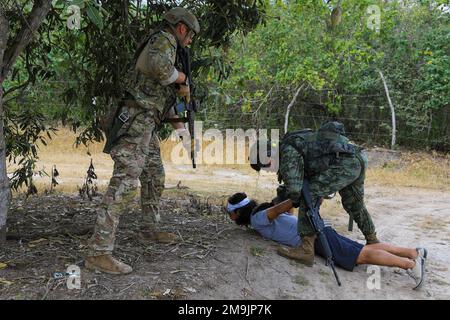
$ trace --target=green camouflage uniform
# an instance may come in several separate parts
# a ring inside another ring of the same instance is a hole
[[[159,219],[158,208],[159,200],[164,188],[165,175],[160,153],[159,142],[156,129],[163,119],[167,111],[176,101],[176,91],[174,82],[178,77],[178,72],[175,67],[177,44],[176,38],[171,34],[165,31],[159,31],[151,35],[142,53],[147,55],[148,71],[147,76],[138,70],[133,70],[131,78],[128,82],[127,90],[134,98],[139,106],[127,108],[131,118],[120,130],[118,134],[119,138],[114,144],[110,152],[111,157],[114,161],[114,168],[112,177],[98,213],[94,233],[91,239],[90,254],[95,255],[111,254],[114,248],[115,234],[120,216],[127,208],[136,195],[139,179],[141,184],[141,202],[143,227],[151,230]]]
[[[364,203],[364,186],[365,174],[368,163],[366,155],[356,146],[356,154],[341,154],[338,158],[334,155],[321,156],[316,143],[318,134],[314,131],[304,135],[294,136],[289,144],[285,143],[280,143],[280,156],[279,179],[284,182],[287,197],[299,204],[298,230],[301,236],[308,236],[314,232],[306,216],[306,206],[301,195],[304,176],[306,171],[309,179],[311,195],[314,203],[318,197],[328,196],[337,192],[341,195],[343,207],[355,221],[364,235],[369,235],[375,233],[375,227]],[[348,145],[348,139],[340,134],[337,143],[344,146]],[[324,159],[327,164],[325,170],[320,169]]]

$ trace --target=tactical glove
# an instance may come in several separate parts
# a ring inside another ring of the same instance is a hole
[[[298,192],[294,192],[292,191],[287,193],[287,198],[291,199],[293,203],[293,207],[296,208],[298,208],[300,204],[300,200],[301,194]]]

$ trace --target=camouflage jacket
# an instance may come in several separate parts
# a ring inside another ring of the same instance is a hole
[[[285,184],[287,197],[296,202],[300,199],[303,182],[305,176],[313,176],[327,170],[329,166],[338,163],[337,158],[342,157],[355,157],[355,153],[359,151],[359,147],[349,143],[349,139],[343,135],[336,133],[332,133],[333,137],[327,137],[318,132],[303,130],[305,131],[294,132],[280,142],[280,162],[278,174],[279,181]],[[325,130],[325,134],[330,133]]]
[[[131,73],[132,75],[128,82],[128,86],[127,90],[142,107],[157,113],[157,117],[161,120],[169,108],[175,104],[176,100],[176,93],[175,82],[178,77],[178,70],[176,69],[177,41],[175,37],[170,33],[162,30],[151,33],[147,43],[140,54]]]

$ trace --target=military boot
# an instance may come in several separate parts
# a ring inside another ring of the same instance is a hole
[[[373,234],[365,235],[366,243],[366,245],[368,245],[380,243],[379,239],[377,237],[376,233],[371,233]]]
[[[128,265],[114,258],[112,255],[106,254],[107,255],[94,256],[90,256],[85,259],[85,268],[92,270],[97,270],[105,273],[117,275],[122,274],[127,274],[132,272],[132,268]]]
[[[308,266],[313,266],[314,262],[314,243],[316,238],[316,234],[302,237],[302,242],[299,247],[294,248],[290,248],[280,247],[277,251],[278,254],[284,257],[296,260],[299,262]]]
[[[146,230],[141,229],[140,234],[141,239],[145,241],[152,241],[165,244],[174,243],[179,241],[179,237],[176,235],[172,233],[168,232],[162,232],[151,230],[146,229]]]

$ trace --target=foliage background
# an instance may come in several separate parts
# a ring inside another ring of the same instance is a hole
[[[260,26],[246,36],[236,35],[228,57],[233,70],[227,81],[219,84],[212,75],[209,79],[213,114],[217,115],[216,124],[230,126],[241,111],[240,123],[283,128],[286,109],[298,87],[306,84],[294,106],[289,124],[290,128],[316,127],[327,120],[335,119],[345,123],[348,134],[354,139],[363,143],[389,146],[391,139],[391,115],[379,70],[385,75],[397,115],[397,142],[402,147],[434,149],[448,152],[450,148],[449,113],[450,83],[449,38],[449,14],[439,9],[437,1],[416,1],[390,2],[359,0],[342,1],[343,13],[342,22],[334,30],[329,27],[330,8],[315,1],[278,1],[268,6],[266,23]],[[370,14],[366,11],[370,5],[378,5],[381,10],[381,27],[379,33],[366,27]]]
[[[330,13],[339,1],[304,0],[298,1],[239,0],[175,1],[126,1],[59,0],[54,2],[44,25],[15,65],[11,75],[4,83],[5,92],[4,99],[6,122],[5,134],[9,161],[18,161],[22,167],[12,179],[13,187],[32,181],[38,142],[45,142],[60,125],[71,126],[75,131],[81,129],[77,143],[87,143],[91,140],[102,140],[102,135],[98,128],[98,119],[104,113],[113,97],[117,97],[124,88],[122,80],[130,69],[133,53],[141,38],[157,25],[164,11],[179,3],[191,9],[200,17],[202,32],[193,44],[193,66],[196,83],[196,97],[202,101],[198,117],[205,121],[204,127],[231,128],[282,128],[287,107],[300,85],[302,89],[293,106],[289,123],[289,129],[309,127],[316,128],[326,120],[338,120],[345,124],[348,135],[359,143],[388,146],[391,140],[391,117],[379,71],[386,76],[397,115],[397,140],[399,147],[432,149],[446,152],[450,150],[449,102],[450,98],[449,15],[437,7],[446,1],[394,1],[346,0],[341,2],[343,13],[341,23],[333,28],[330,23]],[[31,9],[32,1],[16,1],[20,8],[12,6],[8,12],[13,32],[19,28],[24,15]],[[381,31],[370,30],[367,25],[370,14],[367,10],[370,5],[377,5],[381,11]],[[71,3],[80,6],[82,20],[79,30],[69,30],[66,22],[73,14],[68,8]]]

